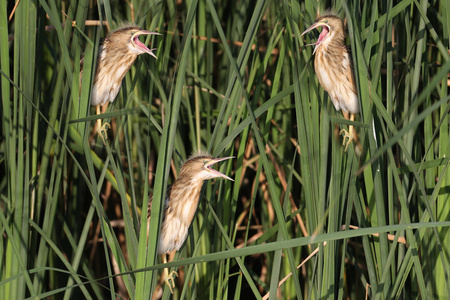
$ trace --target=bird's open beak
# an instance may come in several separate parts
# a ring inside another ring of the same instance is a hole
[[[233,181],[235,181],[226,175],[212,168],[213,165],[219,162],[233,158],[234,158],[232,155],[231,157],[215,158],[211,159],[205,166],[207,170],[214,174],[215,177],[220,177]]]
[[[322,27],[323,29],[319,36],[319,37],[316,43],[308,44],[304,46],[315,45],[314,54],[318,46],[322,43],[329,32],[330,29],[328,24],[324,22],[318,21],[320,22],[316,22],[313,24],[300,35],[302,36],[308,32],[318,27]]]
[[[133,34],[132,39],[134,43],[134,45],[142,51],[149,54],[156,59],[158,58],[156,56],[152,51],[156,50],[156,48],[152,49],[147,48],[139,39],[139,36],[142,35],[160,35],[160,33],[148,31],[146,30],[140,30]]]

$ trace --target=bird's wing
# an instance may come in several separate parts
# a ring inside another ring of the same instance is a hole
[[[348,79],[351,83],[352,92],[356,94],[357,96],[356,84],[354,76],[354,67],[352,53],[351,48],[348,46],[344,46],[345,54],[347,60],[349,64],[349,68],[347,71],[347,75]]]
[[[167,210],[169,206],[168,205],[168,200],[169,200],[172,188],[172,185],[170,185],[167,190],[166,193],[165,201],[165,205],[164,210]],[[152,206],[153,197],[152,196],[148,204],[148,219],[150,218]],[[161,221],[164,221],[164,216],[165,218],[166,213],[163,214],[163,220]]]

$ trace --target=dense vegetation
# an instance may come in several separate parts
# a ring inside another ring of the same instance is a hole
[[[159,219],[152,218],[147,246],[146,206],[151,195],[156,216],[168,185],[174,180],[183,161],[198,150],[236,158],[221,164],[221,170],[236,181],[219,180],[206,182],[188,240],[169,265],[180,273],[174,298],[190,299],[260,298],[270,292],[270,299],[362,299],[366,294],[373,299],[448,299],[450,295],[450,210],[449,71],[450,1],[233,1],[211,0],[170,1],[101,1],[21,0],[0,2],[1,129],[0,154],[0,299],[46,298],[122,298],[144,299],[161,294],[158,282],[163,266],[155,253]],[[346,20],[361,107],[355,123],[364,151],[359,157],[352,146],[344,153],[338,130],[351,124],[336,111],[315,78],[312,48],[303,46],[316,40],[318,31],[299,37],[328,7]],[[163,34],[144,41],[157,51],[158,60],[142,54],[123,81],[122,92],[102,116],[113,124],[106,144],[92,132],[96,117],[88,102],[99,39],[126,21]],[[83,82],[79,84],[80,60],[84,52]],[[277,289],[282,278],[293,274]],[[167,287],[162,297],[170,298]]]

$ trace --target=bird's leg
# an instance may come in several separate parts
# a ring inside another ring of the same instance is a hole
[[[105,122],[102,126],[102,119],[98,118],[100,119],[97,119],[97,132],[98,134],[102,139],[104,143],[107,138],[108,138],[107,133],[108,128],[110,128],[111,127],[109,123]],[[96,106],[96,114],[99,115],[100,113],[100,104]],[[104,132],[104,136],[103,134]]]
[[[345,145],[344,153],[345,152],[346,152],[349,145],[353,140],[355,137],[354,133],[354,129],[353,125],[349,125],[349,130],[342,129],[339,134],[343,134],[343,146]],[[349,113],[343,111],[343,114],[346,120],[354,121],[355,114],[350,114],[350,119],[349,117]],[[348,140],[346,143],[346,139],[348,138]]]
[[[164,280],[167,286],[169,287],[171,294],[173,294],[173,289],[175,286],[175,278],[173,277],[178,277],[178,273],[175,271],[170,272],[170,274],[169,275],[168,268],[164,268]],[[167,263],[167,259],[166,254],[162,254],[163,264],[165,264]]]

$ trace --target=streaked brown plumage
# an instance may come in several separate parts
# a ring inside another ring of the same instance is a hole
[[[136,26],[124,26],[110,33],[101,43],[98,50],[97,65],[91,96],[91,105],[96,106],[96,113],[100,115],[100,105],[104,105],[108,102],[114,101],[121,87],[123,78],[131,67],[136,59],[138,55],[145,53],[149,54],[155,58],[157,58],[152,51],[156,49],[148,49],[139,39],[139,35],[159,35],[159,33],[143,30]],[[97,119],[97,131],[103,140],[102,132],[105,132],[105,138],[107,138],[106,130],[109,125],[108,123],[101,125],[101,119]]]
[[[196,155],[188,159],[181,168],[178,179],[168,189],[166,195],[163,219],[161,225],[158,248],[157,253],[163,257],[163,263],[167,263],[167,259],[166,254],[174,250],[179,250],[183,244],[187,237],[189,228],[191,224],[198,206],[201,190],[203,185],[203,181],[219,177],[234,181],[231,178],[223,174],[212,168],[214,164],[234,157],[214,158],[208,155]],[[164,279],[172,294],[175,285],[173,276],[179,276],[174,270],[169,276],[167,267],[164,270]],[[150,225],[150,217],[152,201],[150,201],[148,209],[148,225]]]
[[[337,111],[342,110],[344,117],[348,120],[354,121],[355,114],[358,114],[360,110],[351,57],[349,50],[345,44],[345,30],[344,25],[341,19],[334,15],[325,15],[320,17],[306,30],[302,34],[302,35],[318,27],[322,27],[322,30],[316,43],[308,45],[315,45],[314,51],[315,55],[314,67],[320,84],[329,95],[334,106]],[[348,131],[343,128],[340,133],[343,133],[343,145],[345,145],[345,152],[353,140],[358,143],[358,137],[351,124]]]

